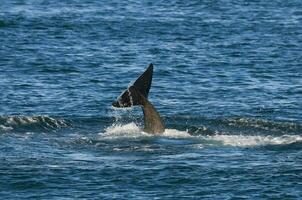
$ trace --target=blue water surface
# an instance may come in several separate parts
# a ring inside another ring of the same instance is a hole
[[[7,199],[302,199],[302,42],[302,1],[295,0],[291,1],[234,1],[230,0],[212,1],[174,1],[62,0],[58,1],[36,0],[21,1],[9,0],[0,2],[0,199]],[[143,120],[140,108],[121,110],[112,109],[111,104],[121,92],[145,70],[149,63],[154,63],[154,74],[149,99],[159,111],[165,122],[167,130],[163,135],[155,136],[142,132]]]

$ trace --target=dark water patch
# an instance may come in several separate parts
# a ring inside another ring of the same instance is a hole
[[[8,24],[4,21],[0,19],[0,28],[6,27],[7,25]]]
[[[47,185],[42,182],[36,181],[19,181],[17,182],[11,183],[10,185],[11,189],[16,190],[32,190],[43,189],[47,188]]]

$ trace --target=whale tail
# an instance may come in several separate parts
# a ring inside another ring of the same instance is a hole
[[[132,86],[131,86],[120,95],[115,102],[111,103],[115,107],[129,107],[139,105],[141,106],[144,114],[144,131],[148,133],[155,134],[163,133],[165,129],[164,124],[159,114],[156,110],[154,106],[148,100],[148,95],[151,85],[153,73],[153,66],[151,63],[144,73],[136,80]]]
[[[148,98],[148,96],[150,89],[152,81],[153,71],[153,64],[151,63],[143,74],[134,82],[132,86],[131,86],[127,89],[118,97],[116,101],[111,104],[115,107],[129,107],[139,105],[143,105],[143,100]]]

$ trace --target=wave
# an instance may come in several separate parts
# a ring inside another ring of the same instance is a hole
[[[143,132],[135,123],[129,123],[124,125],[120,124],[115,124],[107,128],[104,133],[99,133],[100,139],[117,139],[126,138],[130,139],[134,138],[157,137],[175,139],[189,139],[195,141],[192,143],[200,143],[206,146],[220,146],[243,147],[256,147],[278,145],[288,145],[293,144],[302,143],[302,136],[298,135],[287,135],[277,136],[269,135],[265,136],[257,135],[259,136],[251,135],[227,135],[223,134],[209,135],[193,135],[186,131],[181,131],[174,129],[166,129],[164,133],[160,135],[154,135]]]
[[[248,128],[266,131],[275,132],[285,133],[292,132],[302,132],[302,128],[301,124],[296,123],[292,122],[285,122],[271,121],[262,119],[246,118],[237,118],[233,119],[230,119],[222,120],[230,126],[233,126],[239,128],[239,127]]]
[[[214,145],[232,146],[235,147],[250,147],[259,146],[278,145],[287,145],[297,143],[301,143],[302,141],[302,137],[299,135],[294,135],[272,136],[261,136],[241,135],[217,135],[213,136],[199,136],[199,138],[209,144]]]
[[[46,116],[0,116],[0,133],[14,132],[18,133],[33,132],[50,132],[57,131],[61,129],[71,132],[75,132],[83,136],[94,137],[97,135],[98,140],[110,140],[123,139],[127,140],[136,139],[140,140],[145,138],[153,140],[157,138],[161,138],[165,141],[170,140],[181,140],[208,146],[229,146],[236,147],[275,146],[290,145],[301,146],[302,140],[302,129],[301,124],[292,122],[278,122],[259,119],[240,118],[234,119],[212,119],[193,117],[166,117],[167,129],[163,134],[154,136],[154,135],[143,132],[139,125],[136,123],[121,119],[117,120],[111,117],[79,117],[57,118]]]
[[[278,136],[287,135],[300,135],[302,132],[302,124],[298,122],[272,121],[262,119],[248,118],[240,117],[242,118],[218,118],[214,119],[202,117],[188,116],[175,116],[171,117],[164,117],[164,120],[168,129],[175,129],[188,132],[192,135],[215,135],[219,134],[234,135],[274,135]],[[72,127],[82,129],[88,129],[102,127],[109,131],[115,127],[117,127],[122,124],[130,123],[132,121],[138,123],[143,120],[139,117],[129,116],[129,112],[126,116],[116,117],[108,116],[110,117],[98,117],[94,116],[84,117],[66,117],[62,118],[46,116],[20,116],[16,115],[10,116],[0,116],[0,130],[5,131],[17,130],[20,128],[31,128],[30,125],[34,126],[34,128],[46,129],[56,129],[64,127]]]
[[[51,117],[45,116],[0,116],[0,131],[8,132],[9,131],[17,131],[15,132],[24,131],[45,131],[56,130],[68,126],[68,124],[66,120],[60,119],[55,119]]]
[[[302,133],[302,124],[298,122],[278,121],[272,121],[264,119],[250,118],[241,117],[235,118],[221,118],[212,119],[200,117],[182,116],[167,118],[168,123],[170,121],[173,126],[177,127],[177,129],[186,130],[195,135],[205,134],[210,135],[214,135],[218,133],[227,133],[239,135],[241,134],[258,135],[279,135],[279,136],[287,134],[290,135],[296,135]]]

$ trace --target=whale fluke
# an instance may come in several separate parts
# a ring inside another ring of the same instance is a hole
[[[135,106],[141,106],[144,114],[144,130],[145,132],[154,134],[159,133],[163,133],[165,129],[164,125],[161,118],[159,114],[154,107],[148,100],[148,96],[150,89],[152,81],[153,71],[153,64],[151,63],[144,73],[134,82],[134,84],[127,89],[118,97],[117,101],[113,102],[112,105],[119,108]]]
[[[153,64],[151,63],[143,74],[134,82],[133,87],[134,85],[137,90],[146,98],[148,97],[148,93],[149,93],[152,81],[153,73]]]
[[[140,75],[138,79],[134,82],[132,86],[134,86],[136,90],[147,99],[150,89],[152,81],[153,73],[153,64],[151,63],[148,67],[143,74]],[[129,93],[129,88],[124,91],[118,98],[117,101],[116,101],[111,104],[115,107],[129,107],[133,106],[140,105],[138,102],[138,99],[134,98]]]

